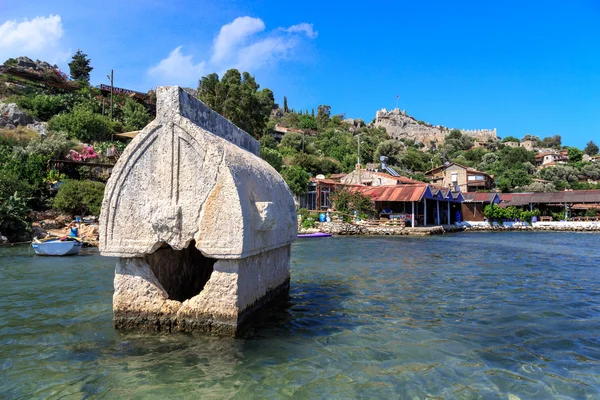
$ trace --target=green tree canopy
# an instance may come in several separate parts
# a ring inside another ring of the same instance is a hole
[[[544,147],[554,148],[556,149],[560,149],[562,145],[562,139],[560,135],[554,135],[550,137],[546,137],[541,141],[540,145]]]
[[[200,99],[215,111],[231,121],[239,127],[258,139],[263,132],[275,103],[272,91],[267,88],[260,90],[255,78],[247,72],[240,73],[237,69],[230,69],[223,75],[222,79],[215,73],[203,77],[199,82],[198,93]]]
[[[68,64],[70,69],[70,77],[74,80],[85,82],[89,82],[90,78],[90,72],[94,69],[90,65],[91,60],[86,56],[88,55],[79,50],[72,56],[72,61]]]
[[[304,129],[317,130],[318,127],[316,119],[307,113],[298,117],[298,126],[300,129]]]
[[[398,166],[402,165],[402,154],[404,149],[402,144],[396,140],[390,139],[381,142],[377,147],[374,155],[374,159],[378,161],[382,155],[388,157],[387,163],[394,166]]]
[[[130,131],[143,129],[150,121],[151,117],[147,110],[145,106],[132,99],[127,98],[122,108],[122,120],[124,127],[126,131]]]
[[[309,180],[310,176],[304,169],[295,165],[290,166],[286,166],[281,172],[281,174],[293,194],[298,195],[303,195],[306,193]]]
[[[509,142],[513,142],[520,143],[520,140],[517,138],[513,136],[507,136],[501,141],[504,143]]]
[[[331,108],[329,105],[319,105],[317,109],[317,113],[316,120],[319,129],[323,129],[326,127],[330,120]]]
[[[260,157],[264,160],[268,162],[273,168],[279,172],[282,168],[283,164],[283,157],[278,151],[271,148],[265,147],[266,148],[261,148]]]
[[[591,156],[597,155],[599,152],[600,151],[598,146],[592,141],[589,141],[586,146],[583,152],[588,155]]]
[[[569,163],[574,163],[582,161],[583,155],[584,153],[579,149],[575,147],[569,147],[568,150],[568,159]]]

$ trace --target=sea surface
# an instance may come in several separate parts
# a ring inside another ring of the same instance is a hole
[[[292,246],[291,291],[288,306],[261,314],[241,338],[216,338],[185,334],[123,334],[113,330],[111,304],[115,259],[101,257],[96,250],[85,249],[80,256],[57,258],[36,257],[28,247],[0,248],[0,398],[17,399],[47,398],[52,399],[226,399],[292,398],[299,399],[600,399],[600,234],[515,232],[511,233],[462,233],[420,238],[404,237],[343,237],[299,240]]]

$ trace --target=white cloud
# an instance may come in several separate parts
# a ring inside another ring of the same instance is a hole
[[[236,68],[243,70],[253,70],[285,58],[289,51],[290,51],[296,46],[296,39],[291,39],[276,37],[272,37],[257,42],[241,49],[237,55],[237,61]]]
[[[234,21],[221,27],[220,32],[214,43],[214,52],[211,59],[211,62],[218,63],[226,60],[239,45],[243,44],[246,38],[264,30],[265,29],[265,25],[262,19],[245,16],[236,18]]]
[[[306,37],[312,39],[316,38],[318,33],[314,31],[312,24],[303,23],[284,28],[278,28],[270,32],[265,32],[265,24],[261,19],[244,16],[237,18],[232,22],[222,26],[214,42],[213,51],[207,61],[201,61],[195,64],[192,60],[193,56],[181,54],[182,45],[176,48],[167,57],[148,70],[148,74],[152,77],[154,82],[160,85],[168,84],[191,85],[207,73],[216,71],[221,73],[230,68],[235,68],[253,73],[258,69],[291,58],[292,54]]]
[[[149,75],[160,80],[162,84],[176,84],[186,86],[195,85],[205,72],[206,63],[202,61],[196,64],[192,60],[193,56],[182,54],[181,50],[182,46],[180,46],[171,51],[167,58],[163,59],[156,65],[150,68],[148,72]]]
[[[303,33],[309,38],[313,39],[317,37],[318,36],[318,32],[314,31],[313,28],[313,24],[303,23],[299,23],[301,24],[293,25],[286,29],[282,29],[286,32],[291,33]]]
[[[61,40],[63,37],[64,32],[60,15],[51,15],[47,17],[40,16],[30,20],[26,19],[21,22],[14,20],[9,20],[0,25],[0,63],[9,57],[27,56],[31,58],[37,58],[54,63],[64,61],[69,57],[69,52],[62,48]]]

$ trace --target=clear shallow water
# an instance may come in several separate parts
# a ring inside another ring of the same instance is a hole
[[[68,258],[35,257],[28,247],[0,248],[0,398],[289,398],[499,398],[503,399],[600,398],[600,234],[514,232],[510,233],[469,233],[420,238],[337,238],[300,240],[293,245],[291,298],[287,308],[262,314],[256,324],[239,339],[208,338],[194,335],[121,334],[112,328],[111,300],[114,259],[100,257],[95,251]]]

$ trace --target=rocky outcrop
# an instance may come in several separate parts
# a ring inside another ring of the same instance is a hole
[[[27,128],[28,128],[34,131],[40,135],[40,136],[45,137],[47,134],[47,125],[49,125],[45,122],[34,121],[33,123],[27,124]]]
[[[252,313],[274,297],[288,294],[290,245],[297,235],[297,221],[292,195],[280,175],[267,163],[258,157],[260,149],[257,141],[178,87],[159,87],[157,91],[157,117],[134,139],[121,156],[106,187],[100,220],[100,251],[104,255],[121,257],[116,269],[113,306],[115,326],[122,329],[138,329],[194,331],[231,335],[235,334]]]
[[[4,128],[13,129],[19,126],[26,126],[30,124],[34,123],[34,119],[25,112],[19,109],[16,103],[0,103],[0,128]]]
[[[421,143],[428,148],[443,144],[445,137],[451,129],[441,126],[434,126],[422,121],[418,121],[414,118],[406,114],[406,111],[401,111],[397,109],[390,111],[384,109],[377,111],[374,126],[385,128],[387,133],[393,138],[397,140],[404,139],[411,139]],[[461,130],[462,134],[470,136],[481,140],[485,140],[496,137],[496,129],[491,130],[487,129],[479,130]]]

